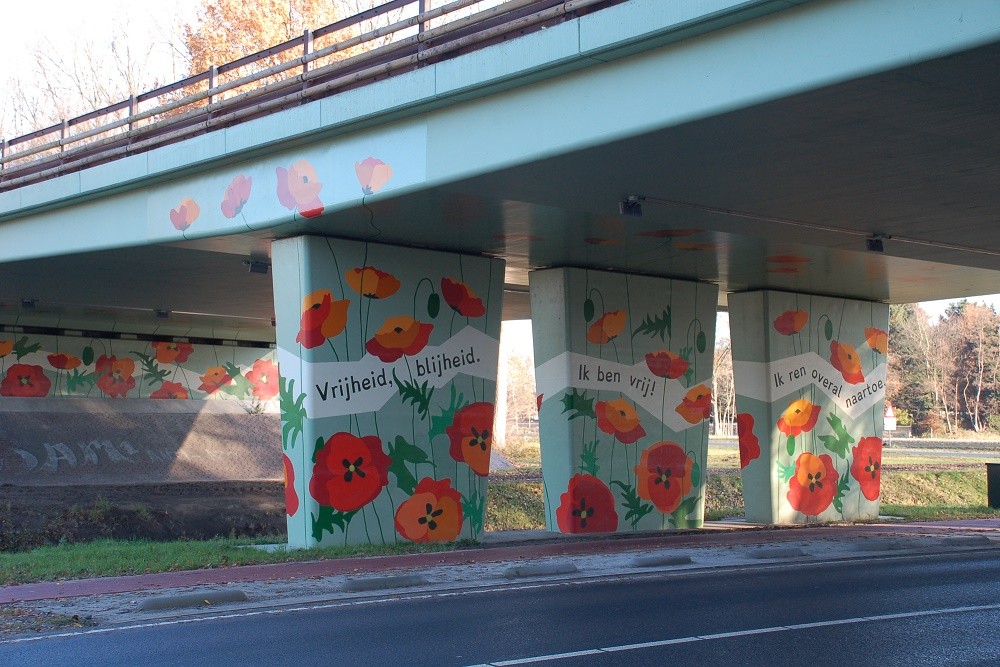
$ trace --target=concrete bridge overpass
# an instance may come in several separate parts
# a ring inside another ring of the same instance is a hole
[[[710,378],[709,312],[745,294],[734,333],[737,362],[742,363],[744,408],[770,431],[748,433],[765,445],[757,483],[768,487],[766,520],[827,516],[781,505],[807,463],[819,465],[818,391],[834,402],[836,450],[882,435],[877,383],[884,351],[884,304],[994,293],[998,284],[1000,177],[1000,6],[987,1],[771,0],[684,2],[599,0],[580,2],[508,2],[444,35],[425,22],[407,55],[384,46],[362,61],[298,67],[286,84],[272,84],[256,97],[220,101],[207,90],[187,109],[143,114],[133,99],[118,127],[81,144],[65,126],[50,151],[31,155],[7,143],[0,179],[0,324],[12,345],[25,331],[61,337],[119,335],[155,342],[278,344],[284,380],[319,389],[317,364],[347,363],[352,347],[335,347],[336,303],[348,300],[354,267],[354,307],[361,303],[353,363],[372,358],[392,333],[370,317],[387,266],[413,263],[414,282],[432,286],[408,292],[410,321],[435,320],[434,337],[398,343],[458,359],[483,339],[456,339],[462,322],[475,329],[462,299],[486,301],[482,336],[495,338],[503,282],[503,318],[528,317],[529,273],[550,267],[564,272],[540,286],[534,298],[554,319],[544,329],[540,370],[566,399],[543,423],[543,449],[561,470],[551,479],[550,522],[573,505],[573,471],[598,479],[607,472],[564,444],[593,439],[571,429],[591,418],[594,435],[622,445],[656,430],[660,442],[682,441],[688,456],[680,488],[699,488],[699,451],[687,412],[661,401],[658,412],[625,387],[596,388],[597,406],[627,407],[614,419],[580,398],[588,362],[619,379],[659,345],[685,363],[684,401]],[[329,394],[307,397],[304,424],[284,416],[300,502],[312,492],[303,482],[321,449],[311,443],[341,430],[361,437],[377,427],[381,406],[371,407],[372,427],[352,413],[328,409]],[[679,507],[642,489],[639,472],[629,480],[607,476],[606,488],[621,483],[621,527],[643,528],[631,510],[644,505],[661,510],[662,527],[684,525],[701,500]],[[432,422],[427,392],[397,379],[402,402],[392,414]],[[401,493],[415,497],[419,469],[446,440],[443,423],[432,427]],[[491,402],[493,378],[479,369],[459,392],[467,405]],[[327,387],[362,372],[383,378],[380,367],[325,367]],[[784,411],[790,401],[783,378],[811,412],[793,429]],[[595,287],[609,270],[612,276],[661,277],[665,283]],[[330,534],[364,508],[319,511]],[[321,252],[352,258],[315,283]],[[607,465],[639,470],[639,455],[611,449]],[[847,457],[826,457],[841,464],[820,471],[848,488]],[[676,291],[679,301],[634,309],[633,303]],[[626,351],[613,342],[626,328],[645,345]],[[486,492],[471,483],[461,494],[467,512]],[[454,399],[437,408],[455,425],[463,403]],[[771,320],[789,350],[771,353]],[[328,343],[330,358],[314,356],[305,339]],[[460,318],[437,322],[442,296]],[[868,416],[837,402],[856,392]],[[562,334],[574,327],[589,334],[578,345]],[[647,380],[679,381],[650,365]],[[452,261],[458,258],[442,277],[419,274]],[[370,248],[394,249],[375,267]],[[855,370],[857,351],[865,342],[872,351]],[[869,494],[857,479],[858,513]],[[222,385],[196,372],[205,391]],[[603,302],[621,291],[628,307]],[[405,461],[404,451],[390,446],[389,458]],[[865,309],[865,323],[844,325]]]

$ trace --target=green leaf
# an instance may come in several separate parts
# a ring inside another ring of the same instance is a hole
[[[427,312],[430,318],[436,318],[440,311],[440,297],[436,292],[432,292],[428,297],[427,306]]]
[[[670,520],[671,525],[677,528],[685,528],[690,527],[697,522],[689,521],[689,515],[696,510],[700,496],[693,496],[682,501],[676,510],[671,513]]]
[[[824,330],[824,334],[827,341],[831,340],[833,336],[833,325],[831,320],[828,317],[825,322]]]
[[[245,398],[251,394],[253,385],[242,373],[239,368],[232,363],[227,362],[223,367],[233,380],[235,384],[222,387],[220,389],[238,398]]]
[[[350,522],[357,510],[346,512],[335,510],[332,507],[320,505],[319,516],[309,513],[312,520],[312,536],[317,542],[321,541],[323,531],[334,534],[334,527],[339,528],[345,535]]]
[[[399,489],[408,495],[413,495],[417,481],[414,475],[406,465],[406,463],[419,464],[429,464],[429,459],[423,449],[406,441],[402,436],[397,435],[394,441],[388,443],[391,462],[388,470],[395,476]]]
[[[590,322],[593,318],[595,314],[595,305],[592,299],[589,298],[584,301],[584,317],[586,322]]]
[[[706,349],[707,345],[707,339],[706,335],[703,330],[699,332],[696,338],[696,346],[699,353],[704,353]]]
[[[90,365],[94,362],[95,354],[93,348],[90,346],[83,348],[81,360],[84,365]]]
[[[17,359],[19,359],[24,356],[38,351],[42,347],[41,343],[28,344],[28,340],[27,336],[23,336],[14,345],[13,350]]]
[[[597,453],[598,441],[594,440],[584,445],[581,455],[581,461],[580,472],[594,476],[598,476],[599,467],[597,460]]]
[[[793,456],[795,449],[795,441],[794,436],[788,436],[786,447],[787,452],[789,456]]]
[[[279,404],[282,426],[282,443],[283,449],[288,449],[298,435],[302,433],[307,414],[303,404],[306,397],[305,393],[300,393],[296,399],[294,395],[294,379],[287,382],[285,378],[279,376]]]
[[[450,388],[450,399],[448,408],[441,408],[441,414],[436,416],[431,416],[431,427],[428,434],[429,440],[433,440],[437,436],[446,434],[446,429],[452,425],[455,413],[461,408],[465,406],[463,393],[458,395],[455,383],[451,383]]]
[[[856,440],[847,431],[842,421],[836,414],[831,413],[827,415],[827,420],[835,434],[820,435],[819,437],[823,442],[825,447],[842,459],[846,459],[849,446]]]
[[[682,377],[685,381],[686,385],[690,386],[691,380],[693,378],[695,370],[694,361],[694,349],[690,346],[681,348],[680,355],[688,364],[688,368]]]
[[[317,438],[314,447],[314,451],[312,457],[312,462],[315,463],[317,458],[318,453],[322,450],[325,444],[325,439],[321,436]]]
[[[701,478],[701,470],[700,466],[697,461],[693,461],[691,472],[691,481],[693,486],[697,488],[700,484]]]
[[[83,387],[93,387],[100,375],[96,373],[81,374],[77,369],[73,369],[72,374],[67,374],[67,391],[72,393]]]
[[[632,332],[631,337],[634,339],[639,333],[654,337],[659,336],[660,340],[665,342],[665,337],[671,336],[671,310],[669,306],[658,316],[646,315],[641,324]]]
[[[473,536],[477,536],[483,529],[486,497],[475,490],[470,498],[466,498],[463,494],[463,513],[465,518],[469,519],[472,528]]]
[[[594,399],[586,396],[586,391],[579,393],[576,389],[572,389],[572,391],[564,396],[561,400],[564,406],[562,413],[571,412],[570,420],[580,417],[587,417],[596,418],[596,414],[594,410]]]
[[[169,374],[169,370],[161,369],[154,357],[138,352],[133,352],[130,353],[139,359],[143,370],[145,382],[150,387],[161,384]]]
[[[415,382],[410,382],[400,379],[393,369],[393,378],[397,385],[399,393],[404,404],[409,403],[413,404],[417,409],[422,419],[426,419],[429,415],[430,401],[434,391],[434,387],[429,387],[429,381],[419,385]]]
[[[638,523],[644,516],[652,511],[653,507],[651,504],[643,503],[636,493],[635,489],[631,485],[627,485],[620,481],[615,480],[610,483],[618,487],[622,490],[623,501],[620,505],[628,510],[624,518],[624,520],[630,523],[632,528],[635,529]]]
[[[837,493],[833,500],[833,504],[835,508],[839,513],[843,514],[843,498],[847,492],[850,485],[849,480],[849,476],[845,474],[840,477],[838,484]]]
[[[779,477],[783,483],[787,483],[795,474],[795,466],[791,464],[785,464],[778,462],[778,471]]]

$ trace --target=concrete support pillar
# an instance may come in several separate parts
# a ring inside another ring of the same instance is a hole
[[[879,505],[888,319],[888,305],[870,302],[770,291],[730,294],[729,302],[742,474],[747,520],[757,523],[784,524],[876,518]]]
[[[300,237],[274,242],[272,254],[279,365],[281,380],[280,403],[290,546],[341,544],[446,541],[477,538],[482,534],[491,448],[504,264],[499,260],[369,243],[314,237]]]
[[[659,278],[568,268],[534,272],[530,279],[537,388],[540,407],[540,432],[547,526],[550,531],[585,533],[697,527],[702,524],[710,411],[717,296],[717,286]]]

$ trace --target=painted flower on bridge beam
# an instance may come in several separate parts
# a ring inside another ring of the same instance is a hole
[[[13,351],[14,346],[14,342],[11,338],[10,340],[0,340],[0,358],[6,357],[8,355]]]
[[[345,273],[345,277],[352,290],[365,297],[373,299],[383,299],[393,295],[399,290],[401,283],[395,276],[371,266],[350,269]]]
[[[610,488],[601,480],[589,474],[576,474],[569,481],[567,491],[560,495],[560,503],[556,510],[556,519],[559,530],[564,533],[594,533],[615,532],[618,527],[619,518],[615,509],[615,500]]]
[[[47,395],[51,386],[51,382],[44,372],[41,366],[17,363],[10,366],[0,385],[0,396],[17,397],[43,397]]]
[[[687,371],[689,367],[689,362],[679,355],[664,349],[645,354],[645,359],[647,366],[652,374],[662,378],[675,379],[682,377]]]
[[[445,301],[454,311],[465,317],[480,317],[486,313],[486,309],[481,298],[465,283],[444,276],[440,282],[441,291]]]
[[[754,460],[760,457],[761,451],[758,438],[753,431],[754,425],[754,419],[752,415],[748,413],[739,413],[736,418],[740,459],[740,469],[745,468]]]
[[[198,389],[205,392],[210,395],[214,393],[224,386],[230,385],[233,379],[223,366],[214,366],[207,369],[204,375],[200,376],[201,384]]]
[[[662,513],[673,513],[680,505],[683,498],[691,489],[693,485],[692,479],[693,461],[677,443],[666,441],[656,443],[642,452],[639,464],[635,466],[636,480],[636,492],[639,497],[650,502]]]
[[[857,445],[851,448],[853,458],[850,470],[851,474],[859,483],[862,493],[866,499],[873,501],[878,499],[880,495],[881,459],[883,442],[880,438],[870,436],[861,438]]]
[[[486,402],[476,402],[468,405],[456,411],[452,424],[445,429],[450,441],[450,455],[457,462],[465,462],[477,476],[485,477],[489,475],[494,415],[494,405]]]
[[[883,355],[887,355],[888,343],[888,335],[884,330],[873,327],[869,327],[865,329],[865,335],[866,341],[871,349]]]
[[[701,384],[690,389],[680,403],[674,410],[690,424],[696,424],[704,420],[709,418],[712,406],[711,394],[711,390],[708,386]]]
[[[803,310],[788,310],[783,313],[773,321],[773,327],[780,335],[789,336],[798,333],[803,329],[808,320],[808,312]]]
[[[294,516],[298,510],[299,506],[299,499],[295,487],[295,473],[293,463],[286,454],[282,454],[284,478],[284,491],[287,516]]]
[[[245,377],[251,384],[254,397],[262,401],[269,400],[277,396],[279,389],[279,377],[278,366],[272,361],[265,359],[256,359],[253,364],[251,369],[246,372]]]
[[[248,177],[243,175],[237,175],[227,187],[220,207],[223,214],[227,219],[233,218],[241,213],[244,206],[248,202],[252,187],[252,177]]]
[[[807,452],[800,455],[796,461],[794,474],[789,481],[789,489],[786,496],[793,509],[808,516],[817,516],[830,506],[837,491],[839,475],[829,454],[818,456]]]
[[[357,178],[365,195],[371,195],[380,191],[391,178],[393,172],[392,167],[381,160],[373,157],[369,157],[359,163],[355,163],[355,169]]]
[[[151,344],[155,351],[156,362],[165,364],[176,363],[183,363],[187,361],[190,355],[194,350],[193,345],[185,342],[165,341],[154,341]]]
[[[182,384],[165,380],[157,390],[150,394],[150,399],[172,399],[181,400],[190,398],[188,392]]]
[[[319,503],[343,512],[356,511],[374,500],[388,483],[388,471],[392,460],[383,452],[381,439],[373,435],[359,437],[347,432],[338,432],[326,440],[315,456],[315,463],[309,485],[310,494]]]
[[[603,315],[587,329],[587,340],[594,344],[601,345],[606,344],[620,335],[624,329],[626,322],[627,316],[624,310],[609,311]]]
[[[192,198],[184,198],[179,202],[178,207],[170,210],[170,219],[173,226],[179,231],[183,232],[193,224],[200,214],[200,207]]]
[[[276,167],[277,183],[277,195],[280,203],[288,209],[293,211],[297,211],[304,217],[308,218],[317,217],[323,213],[324,207],[318,195],[323,186],[319,181],[314,167],[307,160],[297,160],[287,170],[282,167]]]
[[[366,344],[365,349],[385,363],[392,363],[404,356],[411,356],[418,353],[427,345],[433,325],[428,323],[422,323],[409,316],[398,316],[388,318],[382,326]]]
[[[448,542],[456,539],[460,533],[463,520],[462,495],[452,487],[450,479],[436,480],[426,476],[417,483],[413,495],[399,505],[394,518],[395,530],[404,538],[417,543],[436,542]]]
[[[135,362],[128,357],[119,359],[113,355],[101,355],[96,361],[95,370],[99,375],[95,385],[101,392],[112,398],[125,398],[130,391],[135,388],[136,381],[133,375],[135,368]]]
[[[347,327],[349,300],[334,300],[331,291],[322,288],[309,294],[303,300],[303,310],[300,321],[300,330],[294,339],[308,349],[312,349],[321,345],[327,340],[341,334]]]
[[[647,434],[641,424],[637,410],[626,399],[620,398],[609,401],[597,401],[594,409],[597,416],[597,425],[600,430],[611,435],[620,442],[624,444],[632,444]]]
[[[803,398],[793,401],[785,410],[779,418],[777,424],[779,431],[790,437],[795,437],[804,432],[812,431],[817,421],[822,408]]]
[[[47,356],[47,360],[52,367],[59,370],[71,370],[80,366],[82,362],[81,359],[73,355],[69,355],[64,353],[55,353]]]
[[[837,370],[841,372],[845,381],[850,384],[858,384],[864,382],[864,377],[859,355],[853,346],[833,340],[830,345],[831,354],[830,362]]]

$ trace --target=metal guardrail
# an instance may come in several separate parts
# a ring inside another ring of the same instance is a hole
[[[0,142],[0,191],[5,191],[169,144],[357,87],[538,30],[626,0],[507,0],[477,11],[485,0],[459,0],[425,11],[425,0],[391,0],[374,8],[248,56],[28,134]],[[323,38],[344,34],[353,35],[317,49]],[[384,21],[385,25],[361,32],[364,25]]]

